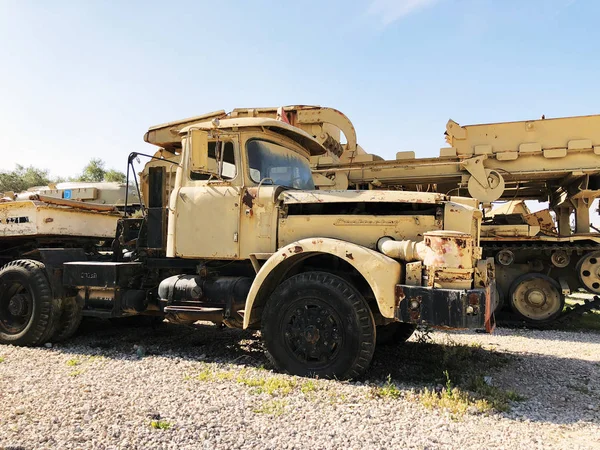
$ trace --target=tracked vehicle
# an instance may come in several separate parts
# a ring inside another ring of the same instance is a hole
[[[439,157],[415,158],[414,152],[397,152],[395,160],[385,160],[373,154],[367,154],[358,146],[337,156],[316,157],[311,160],[316,184],[323,188],[358,189],[390,189],[461,194],[479,201],[484,217],[481,232],[482,256],[495,258],[500,317],[504,323],[543,326],[600,308],[600,298],[590,299],[575,308],[564,309],[565,296],[573,292],[584,291],[594,294],[600,294],[600,233],[589,226],[592,203],[600,196],[600,115],[587,116],[462,126],[451,120],[446,124],[445,137],[450,147],[441,148]],[[531,213],[524,201],[548,202],[548,209]],[[346,119],[343,134],[355,133],[350,121]],[[355,134],[347,142],[356,142]]]

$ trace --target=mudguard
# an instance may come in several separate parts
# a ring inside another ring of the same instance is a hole
[[[396,309],[395,298],[395,285],[400,282],[401,272],[401,265],[396,261],[378,252],[350,242],[329,238],[307,238],[292,243],[280,249],[269,257],[258,272],[249,292],[246,303],[244,317],[244,328],[260,320],[260,307],[266,303],[268,295],[272,292],[283,275],[296,264],[304,259],[319,253],[334,255],[352,265],[365,279],[374,293],[381,314],[387,318],[393,318]]]

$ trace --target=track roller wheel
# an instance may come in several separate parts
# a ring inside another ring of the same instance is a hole
[[[537,273],[529,273],[521,276],[516,279],[511,286],[509,296],[510,304],[513,311],[524,320],[530,323],[541,323],[550,322],[560,315],[564,307],[565,299],[558,283],[550,277]]]
[[[589,291],[596,294],[600,293],[600,251],[595,251],[585,255],[577,262],[577,271],[581,282],[585,287]]]

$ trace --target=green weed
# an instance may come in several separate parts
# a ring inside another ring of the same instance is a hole
[[[487,400],[477,399],[471,396],[466,392],[456,387],[454,387],[449,390],[446,389],[438,393],[435,390],[425,389],[418,394],[419,401],[426,407],[432,409],[440,409],[448,411],[455,417],[459,417],[472,410],[479,412],[485,412],[491,410],[492,406]]]
[[[376,398],[384,398],[397,399],[402,397],[402,392],[393,382],[392,384],[391,375],[388,375],[386,382],[383,386],[378,386],[372,387],[370,392],[370,396]]]
[[[173,425],[173,424],[167,421],[163,420],[153,420],[150,422],[150,426],[154,429],[161,430],[166,430],[170,429]]]
[[[283,400],[272,400],[268,401],[264,401],[261,405],[257,407],[252,410],[254,413],[272,415],[277,417],[282,415],[285,411],[286,405],[287,407],[287,402]]]
[[[486,383],[483,377],[479,376],[472,379],[468,385],[468,389],[481,399],[490,404],[495,410],[505,412],[510,411],[510,402],[517,402],[524,401],[525,397],[512,390],[504,390]]]
[[[315,381],[311,380],[306,380],[301,384],[300,389],[303,394],[306,394],[311,393],[317,390],[317,385]]]

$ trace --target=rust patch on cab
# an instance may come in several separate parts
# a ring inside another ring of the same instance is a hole
[[[247,190],[244,193],[243,197],[242,195],[242,203],[248,207],[248,208],[252,208],[253,206],[253,202],[254,198],[251,193]]]

